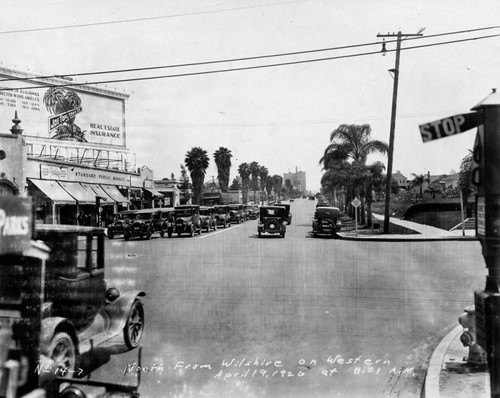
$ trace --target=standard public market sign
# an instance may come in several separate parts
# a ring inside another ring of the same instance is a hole
[[[474,112],[470,113],[457,115],[438,120],[428,123],[419,125],[419,127],[423,142],[426,142],[465,132],[479,125],[480,124],[480,120],[478,112]]]
[[[31,199],[25,198],[2,196],[0,199],[0,255],[20,254],[29,247],[31,237],[32,223]]]

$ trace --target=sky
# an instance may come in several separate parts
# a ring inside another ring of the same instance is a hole
[[[475,131],[423,144],[418,125],[468,111],[500,84],[500,36],[442,45],[436,43],[500,34],[500,28],[434,37],[427,36],[499,26],[500,4],[497,0],[385,1],[353,0],[167,0],[88,0],[84,2],[68,0],[2,0],[3,16],[0,31],[1,65],[21,71],[68,76],[75,73],[184,64],[281,54],[382,42],[378,34],[398,33],[415,34],[424,28],[422,38],[402,41],[393,167],[411,179],[411,173],[447,174],[459,170],[461,160],[474,145]],[[319,160],[328,144],[330,133],[342,124],[370,124],[373,138],[389,142],[394,76],[388,71],[395,67],[395,42],[387,42],[387,55],[380,55],[381,44],[271,58],[85,77],[76,81],[117,79],[184,74],[352,55],[348,57],[265,68],[106,84],[108,88],[129,93],[126,108],[127,146],[138,164],[153,168],[155,178],[178,176],[187,151],[196,146],[204,148],[210,157],[206,181],[217,175],[213,154],[221,145],[233,151],[231,180],[236,176],[239,163],[256,161],[267,167],[271,175],[297,170],[306,171],[308,190],[319,190],[322,171]],[[385,157],[374,155],[368,161],[386,161]],[[417,49],[404,49],[417,45],[428,45]],[[357,56],[367,51],[375,54]]]

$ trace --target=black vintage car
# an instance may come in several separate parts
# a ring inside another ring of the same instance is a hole
[[[337,231],[340,230],[341,226],[340,218],[341,214],[339,209],[335,207],[317,207],[315,212],[312,226],[313,228],[313,234],[315,237],[319,235],[328,235],[334,238],[337,234]]]
[[[137,212],[137,210],[128,210],[119,212],[115,216],[114,220],[107,228],[107,235],[109,239],[113,239],[115,237],[119,235],[124,235],[126,230],[127,225],[135,219],[135,215]]]
[[[215,216],[214,208],[213,207],[201,206],[199,211],[200,213],[200,220],[202,229],[206,229],[206,232],[210,232],[213,228],[213,230],[217,230],[217,222]]]
[[[174,214],[175,212],[174,208],[163,208],[162,207],[160,216],[161,218],[161,222],[163,227],[163,231],[167,233],[168,237],[171,238],[175,228],[175,218]]]
[[[127,242],[132,237],[136,237],[150,239],[154,233],[158,232],[162,238],[165,234],[161,218],[161,209],[145,209],[143,210],[137,210],[135,214],[135,219],[127,225],[124,237]]]
[[[95,354],[98,349],[104,357],[118,352],[109,341],[122,337],[123,344],[129,350],[139,346],[144,328],[144,311],[142,299],[146,294],[140,290],[121,292],[105,283],[104,229],[69,225],[36,225],[32,247],[22,255],[0,257],[0,335],[10,334],[20,349],[28,354],[32,367],[27,375],[29,379],[37,377],[36,384],[46,388],[57,377],[75,377],[80,373],[81,360]],[[46,258],[33,256],[34,252],[46,248]]]
[[[280,203],[279,206],[281,206],[285,208],[286,214],[286,221],[287,225],[290,225],[292,221],[292,214],[290,210],[290,204],[284,203]]]
[[[233,205],[229,205],[230,215],[230,221],[233,223],[241,223],[245,221],[245,215],[244,211],[243,206],[242,204],[231,204]]]
[[[182,205],[174,207],[175,227],[175,232],[180,236],[184,233],[188,233],[192,237],[196,233],[201,234],[202,227],[200,217],[200,205]]]
[[[225,228],[231,225],[230,216],[230,211],[229,206],[225,205],[218,205],[214,206],[214,212],[216,221],[218,226],[222,226]]]
[[[259,218],[259,207],[256,205],[249,205],[247,211],[247,216],[249,220],[254,220]]]
[[[287,216],[285,208],[282,206],[261,206],[260,211],[258,225],[258,233],[259,239],[263,233],[278,234],[284,239],[286,232],[286,224]]]

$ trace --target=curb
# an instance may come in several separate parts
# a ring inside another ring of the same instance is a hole
[[[357,237],[353,236],[346,236],[341,234],[343,233],[338,233],[338,239],[349,241],[360,241],[393,242],[417,242],[440,241],[477,241],[478,239],[474,236],[446,236],[424,237],[405,237],[397,236],[391,238],[390,235],[383,235],[383,237],[374,237],[367,235],[363,236],[359,234]]]
[[[462,333],[463,329],[461,325],[458,325],[443,338],[434,351],[431,357],[425,379],[424,390],[424,398],[440,398],[440,385],[439,387],[440,376],[445,358],[446,353],[453,341]]]

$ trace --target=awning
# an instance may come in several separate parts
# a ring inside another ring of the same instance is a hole
[[[95,195],[101,197],[100,205],[102,206],[107,205],[114,205],[115,201],[108,195],[100,185],[96,184],[81,183],[81,185],[88,189],[89,189],[95,193]]]
[[[71,196],[75,198],[77,202],[81,205],[87,205],[91,204],[96,205],[95,193],[90,189],[86,188],[79,183],[75,182],[71,182],[57,181]]]
[[[118,190],[116,186],[110,185],[101,185],[101,186],[108,195],[114,200],[119,203],[126,204],[130,204],[130,201],[122,195],[120,191]]]
[[[160,198],[162,198],[164,195],[160,193],[160,192],[153,188],[144,188],[144,190],[149,192],[154,196]]]
[[[76,204],[74,198],[67,193],[56,181],[50,180],[42,180],[30,178],[28,180],[39,190],[52,201],[57,204]]]

